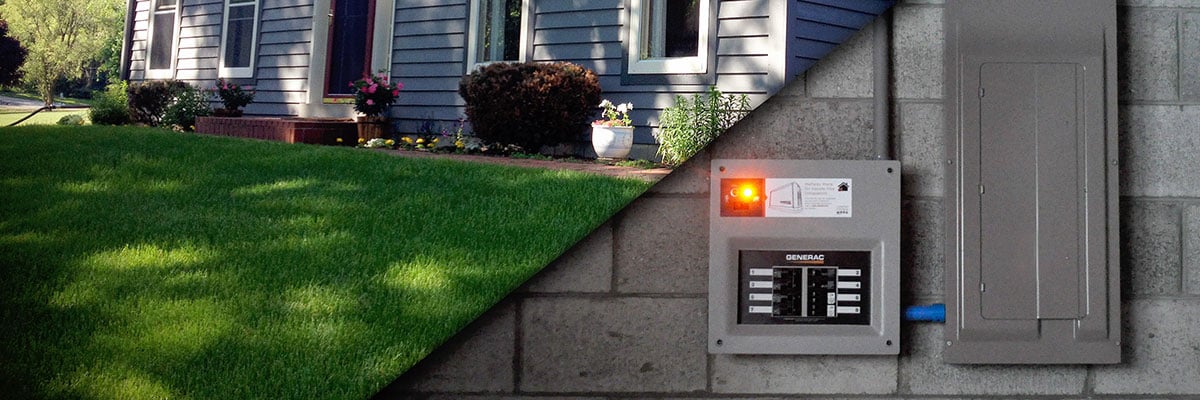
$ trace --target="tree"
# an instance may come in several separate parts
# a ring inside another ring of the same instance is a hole
[[[0,5],[0,11],[8,20],[13,34],[29,51],[23,67],[24,79],[35,87],[46,104],[53,103],[55,82],[60,79],[72,79],[80,76],[84,66],[98,57],[106,42],[120,33],[123,0],[5,0],[5,4]]]
[[[27,52],[18,40],[8,36],[8,25],[4,20],[0,20],[0,54],[6,55],[0,58],[0,86],[6,86],[18,83],[21,77],[20,68],[24,62]],[[4,4],[0,1],[0,5]]]

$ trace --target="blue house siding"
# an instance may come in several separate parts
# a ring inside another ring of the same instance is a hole
[[[638,144],[651,145],[655,143],[651,132],[662,109],[674,103],[675,96],[702,93],[711,83],[727,92],[749,94],[756,106],[783,85],[782,73],[772,74],[770,58],[783,50],[782,38],[771,39],[769,4],[760,0],[728,0],[719,2],[717,7],[715,69],[706,84],[683,85],[666,83],[650,84],[630,84],[625,82],[626,0],[576,0],[572,1],[536,1],[532,18],[532,35],[528,40],[527,59],[531,61],[565,61],[579,64],[596,72],[607,98],[620,102],[634,102],[635,109],[631,116],[640,127],[635,139]],[[462,76],[469,72],[466,62],[469,4],[466,0],[401,0],[397,2],[392,75],[406,86],[392,112],[401,130],[414,131],[427,121],[449,125],[463,115],[462,102],[456,92]]]
[[[183,3],[178,34],[178,45],[175,78],[202,87],[217,78],[217,57],[219,52],[223,7],[221,0],[204,0]]]
[[[261,3],[259,37],[253,81],[257,91],[254,103],[247,107],[247,112],[256,114],[289,115],[299,115],[295,105],[304,102],[309,88],[307,78],[312,48],[312,17],[314,10],[312,0],[263,0]]]
[[[397,0],[392,59],[392,76],[404,84],[404,90],[390,113],[399,119],[398,128],[404,131],[416,131],[424,121],[434,121],[448,125],[460,117],[463,103],[457,93],[458,82],[465,73],[467,20],[469,13],[467,0],[438,1],[434,0]]]
[[[789,7],[789,38],[787,54],[789,58],[787,71],[789,78],[802,73],[835,48],[892,6],[895,1],[885,0],[863,0],[849,1],[827,0],[795,0]]]
[[[652,133],[662,109],[674,103],[676,96],[702,93],[713,84],[726,93],[748,95],[754,108],[893,4],[886,0],[715,0],[709,70],[703,75],[630,75],[626,70],[629,0],[535,0],[532,12],[525,57],[529,61],[566,61],[582,65],[597,72],[606,99],[634,103],[635,141],[644,150],[654,148]],[[458,83],[471,66],[466,65],[470,0],[396,0],[393,12],[390,63],[393,78],[406,85],[399,99],[390,111],[401,131],[416,131],[428,120],[448,127],[463,116],[463,102],[457,93]],[[309,85],[310,73],[324,68],[308,64],[325,49],[314,49],[314,27],[315,0],[262,0],[254,78],[235,80],[256,85],[259,94],[247,109],[249,114],[304,115],[311,92],[325,89]],[[217,78],[223,2],[219,0],[182,0],[175,77],[209,87]],[[144,79],[150,1],[137,0],[130,63],[132,80]]]
[[[130,45],[131,50],[130,57],[130,80],[135,81],[144,80],[148,42],[149,8],[151,4],[147,1],[136,1],[135,7],[132,39]]]
[[[254,77],[249,79],[234,79],[234,81],[254,85],[257,90],[255,101],[245,108],[250,114],[297,115],[296,105],[303,102],[307,84],[306,78],[311,48],[311,20],[313,9],[312,0],[261,0],[261,6]],[[183,0],[177,33],[176,63],[173,77],[201,88],[209,88],[215,85],[218,75],[220,44],[223,24],[224,2],[220,0]],[[148,32],[150,0],[137,0],[130,63],[130,77],[132,81],[144,80]]]

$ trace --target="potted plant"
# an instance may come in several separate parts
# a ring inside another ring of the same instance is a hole
[[[359,139],[368,140],[382,137],[387,129],[388,123],[387,117],[383,115],[399,95],[399,91],[404,87],[400,82],[390,83],[387,75],[383,70],[372,76],[366,75],[361,79],[349,84],[355,88],[354,99],[354,110],[364,115],[357,118]]]
[[[218,97],[225,107],[221,109],[214,110],[214,115],[220,117],[238,117],[242,116],[243,112],[240,108],[245,106],[252,102],[255,95],[254,89],[246,86],[242,86],[220,79],[216,87],[210,90]]]
[[[626,103],[615,105],[605,98],[598,107],[603,108],[603,119],[597,120],[592,123],[592,146],[599,158],[625,159],[632,149],[634,128],[631,124],[631,120],[628,113],[633,109],[632,103]]]

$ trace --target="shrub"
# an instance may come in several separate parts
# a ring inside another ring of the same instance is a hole
[[[130,123],[130,116],[128,107],[127,84],[123,81],[117,81],[119,82],[108,85],[105,91],[98,94],[89,111],[89,117],[93,124],[102,125],[122,125]]]
[[[78,126],[83,125],[84,121],[83,117],[78,114],[70,114],[62,116],[57,122],[57,125]]]
[[[548,146],[578,138],[587,127],[595,106],[600,100],[600,86],[594,72],[575,64],[559,62],[555,63],[493,63],[475,70],[460,81],[459,93],[466,103],[466,113],[477,136],[486,142],[518,145],[527,152],[536,152],[544,145]]]
[[[201,89],[185,84],[183,88],[178,92],[174,100],[165,109],[161,122],[164,126],[172,126],[179,130],[188,131],[194,130],[196,118],[202,116],[206,116],[212,114],[208,100]]]
[[[129,109],[131,116],[135,122],[143,123],[153,126],[159,125],[166,109],[171,103],[174,98],[187,84],[177,80],[164,80],[162,81],[147,81],[132,83],[127,87]]]
[[[221,102],[226,110],[233,111],[245,106],[252,102],[256,92],[253,88],[246,86],[241,86],[234,83],[228,82],[223,79],[219,79],[216,87],[210,89]]]
[[[660,117],[660,126],[654,133],[654,137],[660,142],[658,153],[663,158],[663,162],[670,165],[678,165],[685,161],[747,114],[750,107],[746,95],[724,95],[715,87],[711,87],[706,93],[692,96],[690,100],[682,96],[676,96],[674,105],[664,109]]]

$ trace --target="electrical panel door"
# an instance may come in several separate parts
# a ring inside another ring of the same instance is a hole
[[[1115,4],[1110,0],[1063,1],[1025,0],[951,1],[946,5],[947,147],[947,297],[946,362],[957,363],[1114,363],[1120,361],[1119,266],[1118,261]]]

